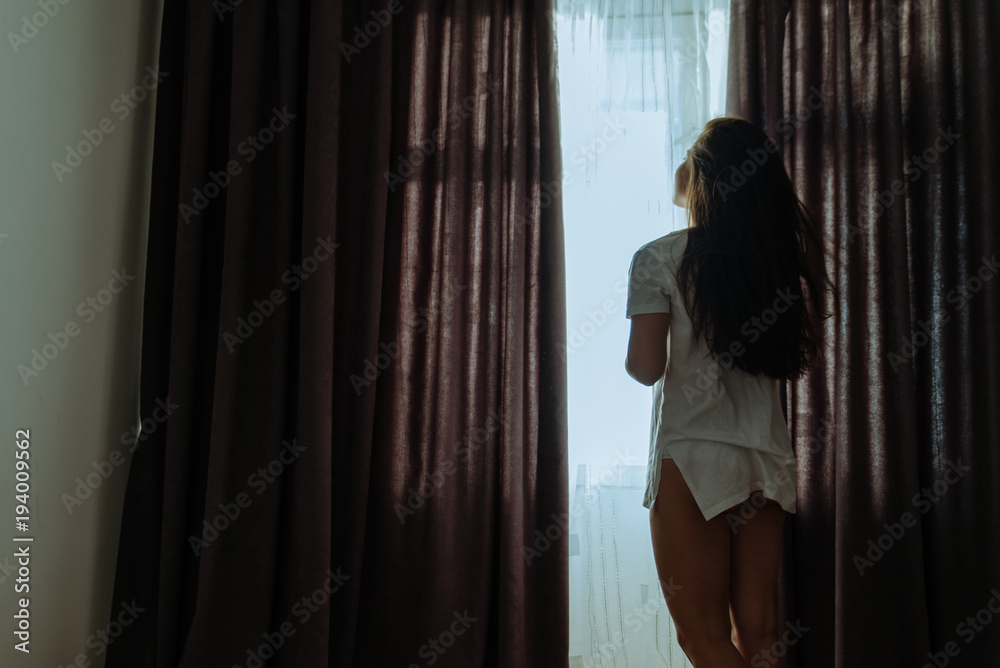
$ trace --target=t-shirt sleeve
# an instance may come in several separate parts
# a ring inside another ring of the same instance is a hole
[[[640,249],[634,254],[628,272],[628,286],[625,316],[630,319],[633,315],[653,313],[671,313],[670,287],[671,277],[668,269],[662,260],[652,248],[648,246]]]

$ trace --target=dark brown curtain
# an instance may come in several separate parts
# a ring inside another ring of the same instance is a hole
[[[728,112],[754,120],[778,141],[797,190],[817,218],[837,296],[826,305],[836,314],[826,322],[825,359],[811,375],[788,387],[788,413],[799,460],[798,513],[789,520],[783,567],[784,622],[801,627],[786,637],[789,667],[923,666],[983,668],[1000,664],[1000,414],[1000,362],[996,346],[1000,333],[1000,281],[997,276],[1000,158],[994,114],[1000,107],[997,37],[1000,26],[1000,4],[989,0],[733,0]]]
[[[172,414],[148,429],[133,458],[124,509],[113,606],[132,601],[145,610],[109,648],[111,668],[251,666],[566,666],[568,643],[567,544],[558,540],[539,558],[526,560],[523,547],[567,510],[566,372],[555,345],[565,341],[564,250],[558,184],[560,174],[553,32],[549,2],[248,0],[166,3],[159,63],[166,76],[158,92],[141,377],[143,416],[169,400]]]

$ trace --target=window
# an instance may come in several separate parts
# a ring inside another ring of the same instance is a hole
[[[568,338],[564,351],[569,373],[571,668],[590,666],[690,666],[679,647],[658,581],[653,560],[647,510],[642,506],[649,446],[651,389],[635,382],[623,371],[629,321],[625,319],[626,273],[632,254],[644,243],[687,225],[682,211],[672,204],[674,170],[707,120],[724,113],[728,26],[728,0],[559,0],[557,29],[563,158],[563,199],[566,243]]]

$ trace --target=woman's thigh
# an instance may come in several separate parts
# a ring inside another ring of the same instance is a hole
[[[784,522],[787,513],[777,502],[764,498],[757,489],[753,494],[750,503],[755,510],[738,526],[738,530],[733,533],[731,549],[731,592],[732,620],[740,635],[747,639],[773,635],[776,625],[776,601],[777,579],[780,562]]]
[[[669,609],[680,636],[728,639],[731,633],[729,607],[730,552],[731,532],[723,513],[706,522],[674,460],[661,460],[661,476],[657,495],[650,512],[651,531],[656,568]]]

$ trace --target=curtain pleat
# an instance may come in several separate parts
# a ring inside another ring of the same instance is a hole
[[[411,666],[536,666],[568,665],[568,550],[565,536],[532,561],[524,550],[567,512],[566,366],[555,350],[566,338],[561,199],[551,192],[561,173],[551,6],[547,3],[303,2],[167,3],[159,66],[171,73],[158,94],[143,341],[142,406],[167,398],[179,408],[134,454],[124,508],[114,600],[134,600],[147,610],[109,651],[107,666]]]
[[[1000,474],[1000,419],[996,410],[1000,380],[996,350],[1000,296],[997,281],[998,199],[992,186],[1000,172],[991,113],[1000,103],[997,54],[990,37],[1000,25],[1000,4],[980,1],[749,0],[733,3],[728,110],[763,126],[780,145],[796,189],[817,220],[837,294],[825,305],[836,314],[825,324],[824,360],[805,378],[788,386],[788,412],[799,464],[798,512],[791,520],[782,573],[784,622],[806,628],[789,649],[788,666],[994,665],[1000,656],[1000,638],[987,623],[1000,608],[1000,531],[1000,493],[993,483]]]

